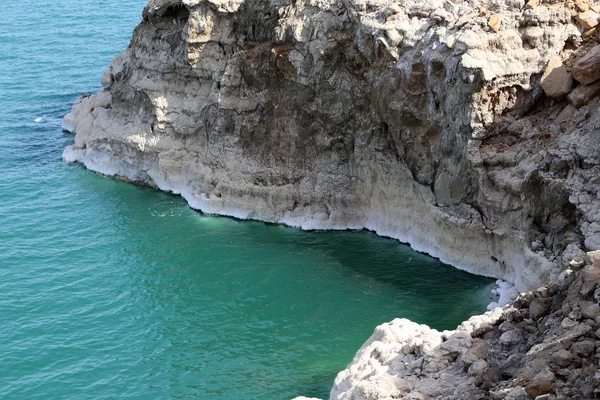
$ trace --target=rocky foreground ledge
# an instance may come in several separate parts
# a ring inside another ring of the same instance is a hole
[[[585,262],[575,262],[560,275],[559,283],[545,286],[523,294],[510,304],[465,321],[456,330],[440,332],[404,319],[397,319],[377,327],[374,333],[358,352],[347,369],[339,373],[331,393],[331,399],[346,400],[405,399],[417,400],[432,399],[567,400],[600,398],[600,251],[585,256]]]

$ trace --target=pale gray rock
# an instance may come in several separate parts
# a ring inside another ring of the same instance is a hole
[[[523,340],[523,335],[520,331],[516,330],[509,330],[511,331],[504,332],[500,337],[500,342],[505,345],[515,345],[519,343]]]
[[[576,310],[600,272],[593,265],[561,271],[572,254],[600,249],[600,117],[593,99],[564,115],[565,103],[546,103],[540,79],[552,57],[568,58],[572,48],[581,45],[578,28],[572,23],[572,11],[564,1],[524,7],[524,1],[290,0],[152,0],[143,11],[143,21],[134,32],[130,46],[114,60],[102,78],[102,92],[79,99],[63,122],[63,129],[76,133],[73,145],[66,148],[62,157],[100,173],[182,195],[192,208],[209,213],[281,223],[306,229],[368,229],[399,240],[468,271],[509,281],[511,287],[501,291],[507,303],[521,293],[562,277],[568,312]],[[484,398],[503,381],[498,367],[518,348],[526,355],[514,359],[514,375],[530,379],[546,368],[554,351],[594,335],[590,324],[576,324],[563,333],[559,318],[547,318],[543,329],[523,319],[529,312],[529,300],[516,313],[518,299],[505,309],[500,307],[464,322],[453,332],[442,333],[400,318],[378,327],[347,368],[337,375],[331,394],[332,399],[439,398]],[[469,375],[465,360],[474,355],[472,334],[481,335],[489,349],[486,368],[476,377]],[[580,82],[597,79],[596,57],[588,55],[573,64],[573,74]],[[503,333],[497,327],[507,321],[518,327]],[[500,22],[494,30],[488,25],[492,15]],[[578,352],[587,351],[588,344],[575,346]]]
[[[565,367],[569,366],[572,362],[573,358],[571,352],[568,352],[570,351],[563,349],[561,349],[557,351],[552,355],[552,361],[556,364],[561,367]]]
[[[580,303],[580,304],[582,316],[585,318],[592,319],[592,320],[600,316],[600,304],[590,301],[584,301]]]
[[[590,121],[578,128],[572,120],[564,128],[582,131],[548,142],[544,123],[557,117],[530,113],[542,93],[536,77],[576,33],[569,10],[560,4],[523,9],[523,1],[480,1],[477,6],[468,2],[345,0],[295,1],[153,0],[143,12],[143,22],[136,28],[129,48],[116,58],[103,76],[103,92],[79,100],[62,124],[65,129],[76,132],[75,143],[64,151],[65,161],[77,161],[98,172],[181,194],[195,210],[247,219],[257,219],[310,229],[366,229],[410,243],[413,247],[473,273],[502,278],[515,284],[518,291],[531,289],[559,274],[560,253],[570,241],[587,250],[600,248],[599,204],[593,172],[597,161],[598,136],[590,133],[598,115],[581,114]],[[497,33],[487,26],[489,15],[498,14],[503,22]],[[540,241],[544,248],[531,251],[529,237]]]
[[[476,376],[482,374],[487,367],[488,369],[488,363],[484,360],[477,360],[469,367],[468,372],[471,375]]]

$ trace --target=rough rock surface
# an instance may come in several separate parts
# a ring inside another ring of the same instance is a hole
[[[561,283],[541,287],[531,292],[521,294],[513,303],[480,316],[473,317],[459,326],[455,331],[440,332],[404,319],[397,319],[376,328],[374,333],[358,352],[347,369],[337,375],[330,399],[532,399],[547,395],[544,399],[591,399],[600,397],[600,343],[595,332],[600,326],[600,318],[578,311],[599,306],[600,280],[586,281],[584,273],[566,269]],[[550,305],[547,314],[538,321],[530,317],[532,306],[541,300]],[[586,267],[589,273],[600,273],[600,261]],[[574,316],[573,323],[566,327],[561,326],[561,321]],[[594,283],[584,291],[585,283]]]
[[[104,91],[78,101],[62,126],[76,133],[75,144],[64,151],[64,160],[80,162],[100,173],[182,194],[193,208],[207,212],[268,221],[311,229],[367,229],[398,239],[458,267],[479,274],[502,278],[525,290],[559,275],[565,252],[600,249],[599,147],[597,99],[577,110],[559,126],[552,123],[565,106],[546,97],[538,82],[549,60],[558,54],[564,60],[582,44],[581,33],[563,2],[524,7],[523,1],[482,0],[477,6],[465,1],[341,0],[152,0],[143,12],[143,22],[136,28],[129,48],[115,59],[103,77]],[[503,23],[494,30],[488,26],[491,14]]]
[[[143,11],[143,22],[136,28],[130,46],[112,62],[102,79],[103,91],[80,99],[63,121],[63,129],[75,132],[75,143],[64,151],[63,158],[103,174],[181,194],[193,208],[206,212],[291,225],[309,229],[366,229],[410,243],[414,247],[470,272],[505,279],[522,292],[562,278],[566,286],[549,286],[522,296],[512,305],[466,321],[456,331],[442,333],[401,319],[378,328],[346,371],[339,374],[331,398],[365,399],[384,398],[473,398],[524,399],[533,396],[567,398],[589,395],[597,380],[599,325],[596,306],[600,298],[598,266],[584,265],[587,251],[600,249],[600,101],[597,88],[600,64],[596,28],[585,30],[575,17],[597,5],[588,1],[458,0],[152,0]],[[541,80],[551,60],[562,60],[561,77],[573,76],[571,94],[563,78],[558,92],[545,92]]]

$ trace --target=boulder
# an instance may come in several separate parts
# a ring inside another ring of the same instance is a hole
[[[483,360],[476,360],[471,366],[468,370],[468,373],[473,376],[481,375],[485,370],[488,366],[487,362]]]
[[[571,352],[579,356],[584,357],[588,356],[589,355],[593,352],[595,348],[595,344],[594,341],[590,340],[583,340],[585,341],[577,342],[573,343],[570,348]]]
[[[553,382],[550,380],[535,380],[526,386],[526,391],[529,396],[534,399],[539,396],[546,394],[553,393],[554,391]]]
[[[600,78],[600,45],[597,45],[590,50],[574,64],[571,71],[573,78],[582,84],[589,84],[594,82]]]
[[[557,365],[561,367],[565,367],[569,366],[572,362],[573,358],[571,352],[567,351],[569,350],[562,349],[557,351],[552,355],[552,361]]]
[[[509,330],[511,331],[504,332],[500,337],[500,342],[505,345],[514,345],[519,343],[523,340],[523,336],[522,333],[517,330]]]
[[[516,353],[510,355],[499,368],[502,374],[506,376],[513,377],[516,375],[517,371],[521,368],[523,364],[523,360],[525,359],[525,355],[521,353]]]
[[[589,301],[584,301],[580,303],[581,313],[582,311],[582,316],[589,319],[594,319],[600,316],[600,306],[598,303]]]
[[[506,395],[505,399],[508,400],[530,400],[530,398],[525,389],[519,386],[514,388],[509,389],[507,394]]]
[[[582,270],[581,275],[581,279],[585,282],[600,282],[600,266],[596,265],[596,263],[593,265],[588,265]]]
[[[567,317],[568,318],[564,318],[561,322],[561,327],[564,329],[570,329],[576,325],[577,325],[577,322]]]
[[[568,104],[561,112],[556,118],[554,121],[555,124],[560,126],[561,124],[570,122],[575,114],[577,110],[572,104]],[[571,261],[572,260],[568,260],[567,263]],[[569,94],[569,98],[570,100],[570,96]]]
[[[575,19],[584,29],[590,29],[596,27],[598,24],[598,20],[600,16],[599,14],[592,10],[587,10],[577,15]]]
[[[568,99],[571,104],[576,107],[579,108],[588,103],[593,99],[600,94],[600,81],[598,81],[588,85],[581,85],[576,88],[568,95]]]
[[[529,307],[529,314],[535,321],[545,316],[547,313],[551,303],[550,299],[546,298],[535,298],[531,303]]]
[[[490,388],[496,384],[496,383],[502,379],[502,374],[497,368],[491,368],[487,367],[481,374],[478,378],[482,388],[485,390]]]
[[[554,56],[549,61],[545,71],[541,79],[541,86],[548,97],[560,97],[570,92],[572,87],[572,77],[563,64],[562,59],[558,56]]]

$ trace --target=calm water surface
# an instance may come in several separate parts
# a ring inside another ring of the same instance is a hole
[[[59,129],[61,118],[80,95],[100,89],[100,77],[112,58],[127,45],[132,30],[139,21],[145,0],[108,0],[54,1],[24,0],[4,8],[0,20],[0,399],[285,399],[299,394],[326,397],[336,373],[346,366],[377,324],[402,316],[443,329],[453,327],[464,318],[484,310],[491,280],[465,274],[417,253],[404,245],[364,232],[312,232],[201,215],[193,211],[178,197],[107,179],[61,161],[62,149],[74,140]]]

